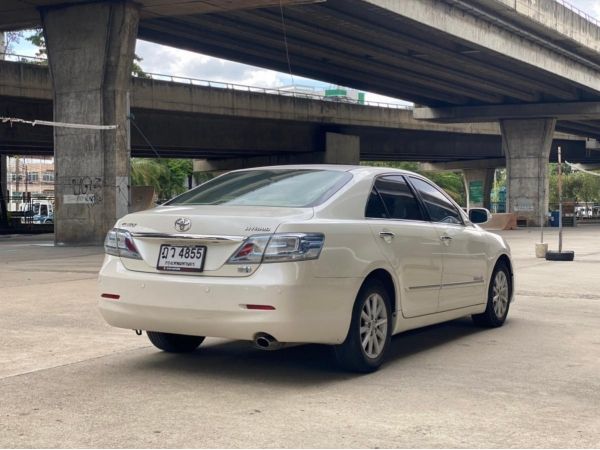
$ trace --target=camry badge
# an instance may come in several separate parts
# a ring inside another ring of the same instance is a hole
[[[176,220],[174,225],[176,230],[182,232],[188,231],[191,227],[191,220],[187,218],[181,217]]]

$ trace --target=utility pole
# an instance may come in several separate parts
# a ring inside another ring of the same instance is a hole
[[[5,60],[5,56],[7,43],[6,34],[5,32],[0,32],[0,60]]]

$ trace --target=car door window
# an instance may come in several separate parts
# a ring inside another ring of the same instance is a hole
[[[385,217],[393,219],[410,220],[423,220],[423,216],[418,203],[413,193],[405,180],[402,176],[385,176],[377,178],[367,206],[367,217]],[[381,208],[383,207],[385,215],[381,215]]]
[[[432,221],[437,222],[455,224],[463,224],[462,217],[457,209],[443,193],[430,184],[418,178],[411,177],[411,182],[420,195]]]
[[[370,218],[389,218],[384,204],[376,188],[373,187],[366,205],[365,213],[365,217]]]

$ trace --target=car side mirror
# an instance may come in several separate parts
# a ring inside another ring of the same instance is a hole
[[[473,223],[478,224],[482,224],[487,222],[491,219],[491,215],[490,211],[485,208],[471,208],[468,213],[469,215],[469,220]]]

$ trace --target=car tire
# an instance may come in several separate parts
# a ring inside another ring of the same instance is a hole
[[[356,372],[368,373],[377,370],[382,364],[391,341],[392,327],[392,320],[390,294],[380,280],[370,280],[361,287],[354,304],[351,323],[346,339],[342,344],[335,346],[335,352],[338,362],[344,369]]]
[[[152,344],[161,350],[172,353],[187,353],[192,352],[204,341],[205,337],[201,336],[193,336],[149,331],[148,331],[147,330],[147,335]]]
[[[555,251],[547,251],[545,257],[546,260],[551,261],[573,261],[574,259],[574,251],[565,251],[561,252]]]
[[[492,274],[488,290],[488,297],[485,311],[480,314],[472,315],[473,322],[479,326],[491,328],[503,326],[508,313],[512,291],[512,283],[509,269],[505,263],[500,262],[496,266]]]

